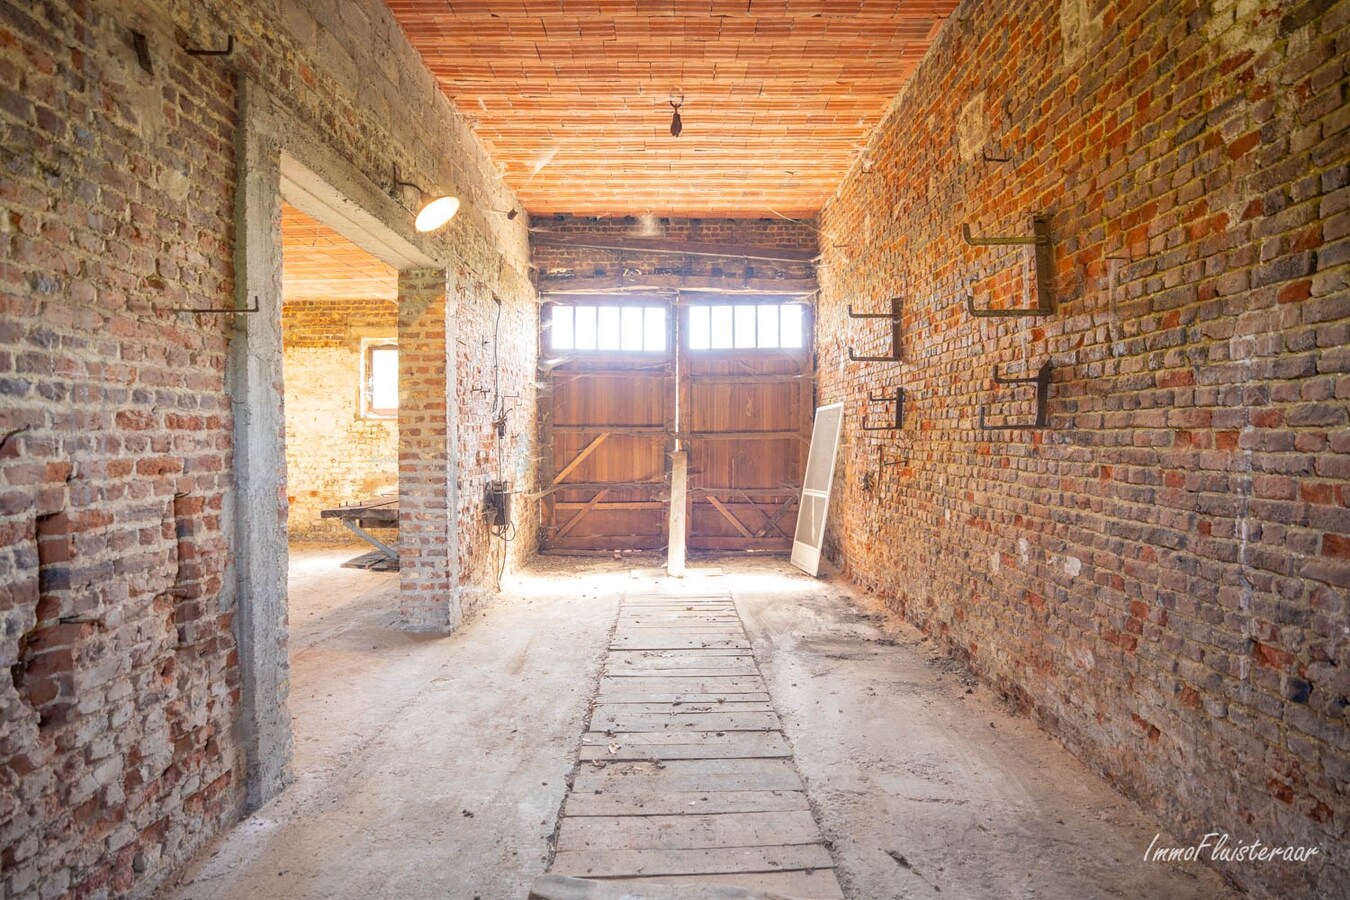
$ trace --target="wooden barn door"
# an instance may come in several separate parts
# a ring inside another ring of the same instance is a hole
[[[691,302],[683,311],[680,348],[680,434],[690,449],[689,474],[688,546],[691,551],[791,551],[814,402],[809,310],[805,305],[748,299],[703,304]],[[779,339],[788,330],[787,313],[792,313],[798,337],[786,342]]]
[[[625,298],[604,299],[595,303],[550,304],[544,314],[550,326],[540,349],[545,389],[541,395],[543,549],[564,552],[666,549],[670,454],[674,424],[674,323],[667,303]],[[605,333],[604,319],[620,316],[620,349],[600,349],[585,333],[597,316]],[[572,323],[566,344],[577,345],[558,350],[550,340],[560,318]],[[645,344],[628,325],[635,312],[643,315]],[[662,337],[660,350],[654,350],[653,328],[658,310]]]
[[[667,300],[589,295],[588,299],[548,304],[541,353],[544,390],[541,398],[543,550],[563,553],[667,548],[671,453],[677,436],[689,453],[687,533],[690,551],[790,551],[811,428],[814,397],[809,312],[804,304],[749,297],[672,304]],[[629,326],[636,311],[659,310],[665,337],[656,351],[650,326],[644,343]],[[614,337],[613,323],[621,316],[620,337]]]

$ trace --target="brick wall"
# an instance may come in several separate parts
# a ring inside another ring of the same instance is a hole
[[[443,270],[401,273],[399,311],[401,440],[399,449],[400,505],[401,606],[404,621],[415,630],[444,631],[457,627],[465,615],[494,591],[502,573],[520,567],[537,549],[537,501],[526,496],[534,489],[535,408],[531,384],[536,366],[536,306],[502,301],[486,284],[461,271],[448,278]],[[493,481],[504,481],[513,494],[512,527],[495,535],[485,514],[487,493]],[[447,435],[456,435],[461,451],[456,460],[448,459]],[[444,363],[448,357],[457,360],[453,371]]]
[[[401,618],[407,627],[415,630],[441,632],[458,625],[463,612],[451,589],[458,577],[458,536],[452,527],[456,474],[450,464],[449,441],[455,427],[452,417],[453,373],[446,364],[447,355],[455,351],[454,322],[445,270],[434,269],[399,273],[398,331],[402,343],[399,358],[399,389],[401,438],[399,450],[400,503],[399,528]]]
[[[467,122],[451,108],[380,0],[297,0],[283,4],[190,0],[0,2],[0,126],[5,174],[0,185],[0,662],[0,822],[0,891],[6,896],[119,896],[145,893],[243,808],[245,775],[239,741],[240,679],[235,592],[230,574],[231,412],[225,377],[232,317],[173,313],[168,307],[217,307],[235,304],[236,73],[246,76],[294,118],[325,137],[334,152],[380,187],[395,160],[411,180],[453,187],[465,203],[459,217],[425,245],[482,281],[516,315],[534,314],[525,223],[490,212],[515,205]],[[221,46],[229,33],[237,40],[231,58],[190,57],[183,48]],[[522,415],[533,416],[531,380],[503,385],[521,396]],[[139,63],[131,31],[146,35],[150,71]],[[515,351],[533,368],[533,344]]]
[[[1350,3],[1013,1],[962,5],[821,217],[823,256],[817,338],[821,402],[845,401],[848,419],[827,549],[849,572],[1038,718],[1069,747],[1188,839],[1215,830],[1272,844],[1317,844],[1323,852],[1312,864],[1226,865],[1225,873],[1263,896],[1338,896],[1347,882],[1346,596],[1350,583],[1350,376],[1350,197],[1346,105]],[[1032,305],[1029,249],[964,246],[963,222],[977,235],[1030,234],[1032,212],[1051,215],[1056,313],[1042,318],[972,318],[964,308],[968,294],[981,306]],[[844,317],[846,303],[879,307],[893,294],[905,297],[903,364],[851,364],[846,348],[878,352],[888,330]],[[1032,375],[1046,359],[1053,364],[1048,430],[979,431],[980,407],[1006,422],[1032,416],[1031,388],[995,388],[991,374]],[[899,384],[907,390],[905,429],[895,436],[859,432],[865,394]]]
[[[458,524],[461,555],[467,565],[461,579],[467,610],[494,590],[499,573],[520,568],[537,550],[538,501],[526,496],[535,489],[536,410],[533,385],[536,377],[539,314],[537,304],[512,304],[482,280],[465,278],[458,301],[458,434],[465,451],[460,457]],[[494,536],[482,511],[490,482],[504,479],[513,493],[513,529],[504,536]],[[495,421],[505,416],[503,431],[500,435]]]
[[[289,300],[283,309],[287,484],[289,508],[288,534],[291,539],[352,539],[351,533],[336,520],[320,518],[321,510],[398,490],[398,424],[394,419],[362,418],[360,404],[362,339],[397,337],[397,311],[395,302],[367,299]]]

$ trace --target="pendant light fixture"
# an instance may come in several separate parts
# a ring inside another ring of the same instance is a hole
[[[393,171],[394,186],[390,194],[396,196],[398,188],[412,188],[418,192],[419,202],[418,212],[414,222],[415,229],[419,232],[425,233],[437,230],[450,221],[459,210],[460,202],[458,198],[450,195],[435,196],[415,183],[402,180],[398,164],[394,162]]]
[[[684,97],[678,102],[673,100],[669,101],[674,111],[670,127],[670,132],[672,136],[678,138],[682,132],[682,122],[680,114],[680,109],[683,104]]]

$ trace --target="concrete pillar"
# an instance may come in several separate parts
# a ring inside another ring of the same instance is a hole
[[[233,548],[237,610],[234,624],[239,654],[241,705],[240,733],[247,760],[246,804],[254,810],[281,791],[292,779],[293,740],[288,702],[287,591],[288,565],[285,436],[283,404],[280,191],[280,146],[266,126],[266,102],[246,80],[241,86],[239,201],[236,207],[236,305],[243,308],[256,301],[259,312],[234,317],[235,334],[230,343],[228,382],[234,425],[233,457],[234,490],[230,510],[234,518]]]
[[[404,629],[445,634],[455,629],[461,620],[459,535],[456,527],[457,493],[457,388],[454,286],[451,271],[443,269],[413,269],[400,272],[398,306],[399,376],[399,498],[400,610]]]

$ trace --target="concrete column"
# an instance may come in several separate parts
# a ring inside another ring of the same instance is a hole
[[[287,593],[288,562],[285,439],[282,362],[280,187],[280,146],[266,126],[266,101],[248,81],[241,83],[241,126],[238,139],[240,164],[236,230],[236,305],[243,308],[256,300],[259,312],[234,317],[235,335],[231,341],[228,382],[234,425],[233,457],[235,488],[229,511],[234,516],[233,549],[237,611],[234,622],[240,662],[241,734],[247,761],[246,804],[253,810],[284,789],[291,779],[293,740],[288,702]]]
[[[453,273],[444,269],[413,269],[400,272],[398,305],[399,375],[399,499],[400,609],[404,628],[411,631],[449,633],[462,621],[460,539],[456,528],[457,492],[457,378]]]

